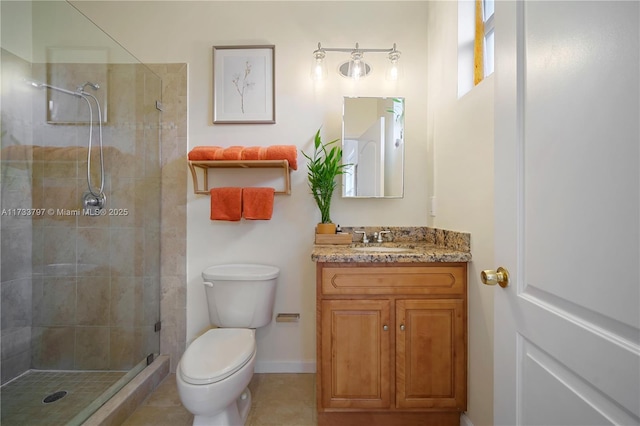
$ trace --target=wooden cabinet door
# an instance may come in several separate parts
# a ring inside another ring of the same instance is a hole
[[[322,404],[324,408],[390,408],[391,395],[390,376],[390,300],[322,300],[321,305],[321,382]]]
[[[444,408],[466,410],[466,346],[464,325],[466,316],[463,299],[433,299],[429,300],[396,300],[396,408]]]

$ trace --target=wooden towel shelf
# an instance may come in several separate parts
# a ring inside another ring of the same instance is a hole
[[[194,193],[199,194],[210,195],[210,190],[208,184],[208,170],[212,168],[283,168],[284,189],[279,191],[277,189],[274,194],[282,194],[291,195],[290,169],[288,160],[216,160],[214,161],[187,161],[193,178]],[[201,190],[198,182],[198,178],[196,168],[203,170],[203,187]]]

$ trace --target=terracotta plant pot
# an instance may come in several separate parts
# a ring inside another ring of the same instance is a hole
[[[336,224],[332,223],[319,223],[317,224],[316,233],[319,234],[335,234],[336,232]]]

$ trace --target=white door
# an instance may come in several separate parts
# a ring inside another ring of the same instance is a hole
[[[495,261],[510,272],[511,278],[508,288],[495,287],[495,425],[640,425],[640,173],[640,88],[639,1],[555,1],[496,2],[496,22]]]

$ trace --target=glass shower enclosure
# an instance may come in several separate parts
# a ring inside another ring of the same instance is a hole
[[[45,418],[48,424],[80,424],[159,353],[160,285],[160,125],[161,79],[65,1],[1,1],[0,6],[1,27],[0,66],[0,234],[1,420],[2,424],[38,424]]]

